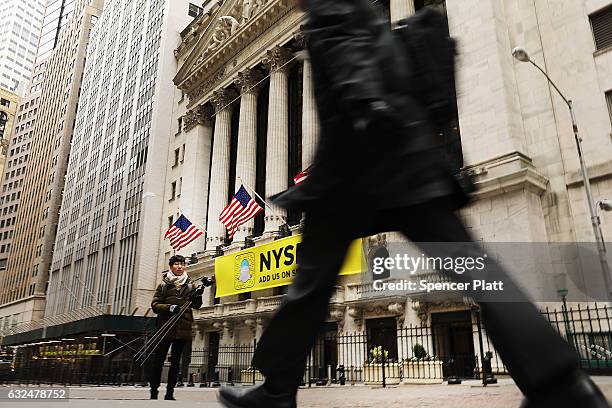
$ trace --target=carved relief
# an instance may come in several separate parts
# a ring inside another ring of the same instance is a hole
[[[348,311],[348,315],[353,319],[358,331],[361,331],[363,324],[364,319],[363,316],[363,310],[359,308],[355,307],[349,307]]]
[[[279,71],[277,70],[287,71],[290,65],[289,63],[293,57],[291,53],[288,49],[279,46],[275,46],[275,47],[267,51],[265,56],[262,61],[268,70],[273,71]]]
[[[418,317],[421,321],[421,323],[425,325],[427,324],[429,308],[429,304],[427,303],[417,301],[413,301],[411,306],[414,311],[416,311]]]
[[[216,84],[222,80],[225,74],[225,68],[223,67],[216,72],[207,80],[201,85],[196,88],[195,90],[188,94],[188,99],[189,97],[190,102],[193,102],[200,98],[203,95],[209,92],[210,89]]]
[[[223,337],[227,339],[231,339],[233,336],[233,328],[234,328],[232,323],[228,321],[224,321],[222,324],[223,328]]]
[[[253,0],[254,4],[253,10],[251,16],[253,16],[257,14],[261,11],[262,11],[264,7],[268,2],[268,0]]]
[[[388,308],[388,311],[394,314],[399,315],[403,314],[404,310],[404,306],[400,303],[395,302],[388,305],[387,310]]]
[[[252,336],[254,337],[256,336],[257,324],[256,320],[252,319],[247,319],[244,321],[244,325],[249,328]]]
[[[330,308],[329,315],[329,320],[337,322],[338,329],[341,331],[343,329],[344,325],[346,307],[344,306],[333,306]]]
[[[212,97],[211,102],[215,108],[215,111],[218,112],[228,107],[233,101],[237,96],[235,92],[231,90],[226,89],[222,89],[214,92]]]
[[[187,132],[199,125],[210,127],[212,126],[214,112],[211,111],[213,110],[202,105],[199,105],[192,109],[188,111],[184,117],[183,121],[184,125],[184,131]]]
[[[241,92],[241,93],[252,92],[257,92],[258,88],[256,86],[263,77],[263,73],[257,70],[247,69],[238,73],[238,78],[234,80],[234,84],[238,86]]]
[[[290,0],[239,0],[231,4],[225,3],[220,7],[223,17],[219,17],[207,30],[201,39],[201,45],[193,51],[197,56],[196,60],[188,62],[190,71],[175,80],[181,81],[179,88],[188,93],[190,104],[195,103],[202,97],[208,94],[223,77],[216,73],[221,66],[232,59],[234,55],[260,36],[276,23],[294,7]],[[203,78],[207,79],[202,85],[196,85]],[[265,9],[266,13],[261,13]]]
[[[307,48],[308,40],[308,36],[305,27],[305,25],[300,25],[299,30],[294,34],[294,38],[298,46],[305,50]]]

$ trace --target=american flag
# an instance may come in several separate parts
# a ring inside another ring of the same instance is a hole
[[[307,169],[300,172],[293,178],[295,185],[297,185],[301,183],[303,181],[309,176],[309,172],[308,169]]]
[[[241,185],[229,204],[224,209],[220,214],[219,219],[225,226],[228,232],[229,239],[232,239],[238,227],[264,210],[247,192],[243,185]]]
[[[201,229],[194,225],[182,214],[171,227],[165,233],[164,239],[170,238],[170,243],[174,250],[177,251],[181,249],[205,233]]]

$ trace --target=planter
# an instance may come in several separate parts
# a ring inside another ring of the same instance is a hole
[[[406,361],[402,363],[403,377],[402,384],[434,384],[443,382],[443,378],[442,361],[435,360],[437,361]]]
[[[241,377],[240,379],[242,384],[251,384],[259,382],[263,382],[264,380],[263,375],[257,370],[251,368],[249,369],[241,370]]]
[[[363,366],[363,373],[364,383],[367,385],[382,385],[383,381],[383,375],[382,364],[378,363],[365,363]],[[385,384],[389,385],[400,384],[400,363],[386,363],[384,368],[385,370]]]

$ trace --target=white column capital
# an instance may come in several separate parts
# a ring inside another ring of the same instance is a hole
[[[287,49],[279,46],[275,46],[275,47],[267,51],[265,56],[262,61],[266,68],[272,72],[275,71],[287,73],[290,66],[289,62],[293,57],[292,53]]]
[[[198,105],[186,113],[183,119],[183,131],[188,132],[195,127],[199,125],[208,127],[212,127],[214,113],[211,108],[204,105]]]
[[[260,90],[258,85],[264,76],[262,72],[258,70],[248,68],[238,73],[238,77],[234,80],[234,84],[239,87],[241,94],[251,93],[256,94]]]
[[[219,89],[221,90],[214,91],[211,100],[211,102],[215,109],[216,114],[217,113],[223,110],[226,110],[230,106],[232,102],[237,96],[236,92],[232,90],[228,89]]]

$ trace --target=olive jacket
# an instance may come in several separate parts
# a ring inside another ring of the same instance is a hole
[[[163,282],[157,286],[151,305],[152,309],[158,316],[158,327],[160,327],[170,319],[174,315],[170,311],[171,304],[181,306],[192,299],[192,304],[184,313],[179,320],[166,335],[163,339],[170,340],[179,339],[192,340],[192,332],[193,316],[192,309],[199,309],[202,305],[202,295],[193,297],[196,287],[189,277],[185,284],[177,287],[164,276]]]

